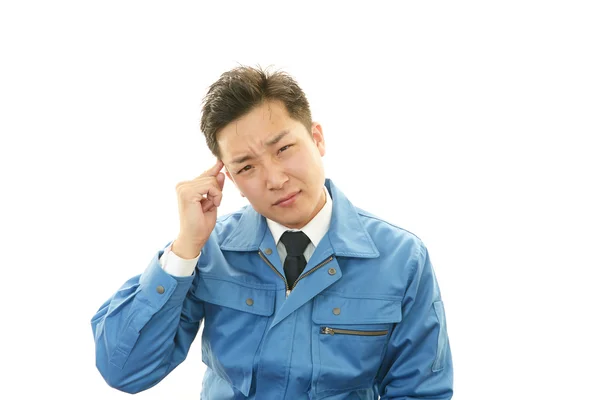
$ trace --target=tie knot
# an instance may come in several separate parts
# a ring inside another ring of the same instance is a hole
[[[310,242],[310,240],[304,232],[300,231],[287,231],[281,236],[280,240],[284,245],[289,256],[298,257],[303,255],[304,251]]]

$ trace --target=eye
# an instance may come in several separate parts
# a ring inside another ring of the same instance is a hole
[[[249,165],[247,165],[241,169],[237,172],[239,174],[245,171],[247,171],[251,169],[253,167]]]
[[[284,146],[280,149],[279,149],[278,153],[280,153],[286,150],[293,145],[287,145],[285,146]]]

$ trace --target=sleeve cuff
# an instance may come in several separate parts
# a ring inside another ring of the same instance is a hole
[[[160,261],[164,254],[162,250],[159,250],[139,279],[141,295],[140,298],[147,304],[156,311],[161,308],[167,303],[178,303],[184,300],[193,281],[193,276],[173,276],[161,268]]]
[[[172,241],[165,250],[159,260],[161,265],[162,269],[169,274],[176,277],[184,277],[191,276],[193,273],[200,257],[200,253],[196,258],[192,259],[184,259],[178,256],[171,251]]]

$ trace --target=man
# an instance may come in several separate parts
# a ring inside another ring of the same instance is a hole
[[[452,398],[453,371],[442,300],[426,247],[416,236],[352,205],[331,180],[325,178],[321,157],[326,153],[322,125],[312,121],[309,105],[301,88],[288,74],[240,66],[224,74],[210,88],[204,100],[201,128],[217,163],[197,178],[177,184],[180,227],[178,238],[156,253],[145,271],[124,284],[98,311],[92,320],[96,349],[97,367],[110,386],[133,394],[155,385],[184,360],[203,320],[202,360],[208,366],[202,383],[202,400],[269,399],[448,399]],[[251,204],[235,213],[216,218],[226,174]]]

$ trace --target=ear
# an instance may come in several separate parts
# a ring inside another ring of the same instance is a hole
[[[312,136],[322,158],[325,154],[325,144],[322,126],[317,122],[313,122],[312,125]]]

